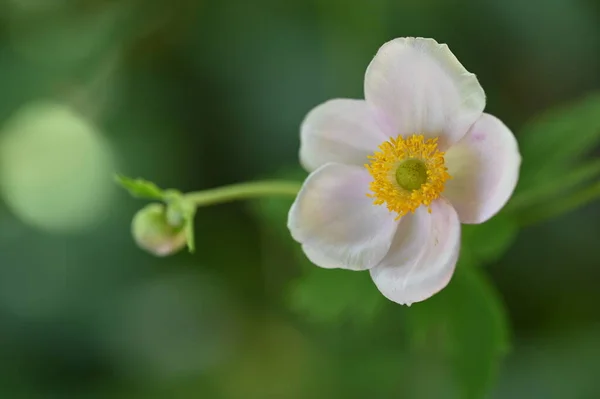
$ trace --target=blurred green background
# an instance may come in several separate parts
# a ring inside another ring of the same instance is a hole
[[[600,397],[600,266],[600,205],[596,203],[521,231],[465,279],[457,275],[446,293],[408,309],[384,300],[365,274],[313,271],[286,237],[285,214],[289,201],[238,203],[199,209],[196,219],[197,253],[157,259],[137,248],[130,235],[130,218],[144,203],[132,199],[112,182],[114,172],[144,177],[162,186],[189,191],[282,174],[298,175],[299,124],[312,107],[332,97],[362,97],[363,74],[380,45],[397,36],[426,36],[448,44],[467,69],[477,74],[488,96],[487,111],[501,117],[520,137],[542,111],[551,130],[556,108],[582,101],[600,88],[600,2],[596,0],[211,0],[0,0],[0,398],[16,398],[496,398],[592,399]],[[546,150],[536,156],[544,160],[587,131],[600,131],[600,105],[585,111],[588,119],[572,116],[559,140],[544,146],[544,129],[528,141]],[[598,159],[597,142],[588,141],[578,160]],[[530,166],[532,183],[538,166]],[[491,236],[502,228],[491,226]]]

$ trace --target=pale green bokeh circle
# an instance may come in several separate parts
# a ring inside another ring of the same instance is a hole
[[[89,123],[66,105],[52,102],[37,102],[26,105],[13,114],[0,130],[0,192],[9,208],[23,221],[42,230],[62,232],[77,231],[92,227],[106,216],[114,191],[111,177],[114,167],[110,149],[98,131]]]

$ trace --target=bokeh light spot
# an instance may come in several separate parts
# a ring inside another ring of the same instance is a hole
[[[111,152],[99,133],[89,122],[65,105],[51,102],[35,102],[27,105],[14,113],[0,130],[0,191],[10,209],[23,221],[42,230],[53,231],[77,231],[94,226],[106,215],[114,189],[111,176],[114,170]]]

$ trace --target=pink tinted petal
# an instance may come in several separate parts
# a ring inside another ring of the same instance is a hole
[[[395,216],[382,206],[375,206],[372,199],[368,197],[370,177],[365,168],[347,165],[330,163],[321,167],[309,175],[289,212],[288,225],[293,238],[302,244],[311,260],[319,266],[327,268],[337,267],[358,270],[369,269],[378,263],[386,254],[390,246],[398,224],[395,220]]]
[[[443,199],[438,199],[431,204],[432,213],[428,213],[424,207],[420,207],[404,227],[402,221],[392,245],[386,257],[375,267],[370,270],[373,281],[384,296],[397,303],[409,305],[415,302],[423,301],[441,290],[449,283],[457,261],[460,247],[460,224],[458,216],[450,203]]]
[[[387,43],[382,46],[369,66],[365,78],[365,97],[367,102],[382,113],[380,117],[383,128],[389,136],[416,134],[423,134],[428,138],[439,137],[440,148],[444,149],[461,138],[482,113],[485,106],[485,95],[475,75],[466,70],[445,44],[438,44],[434,39],[414,38],[398,38]]]
[[[445,157],[447,166],[452,179],[447,181],[443,196],[449,199],[457,211],[462,223],[482,223],[489,219],[499,211],[506,203],[512,194],[517,183],[521,161],[518,145],[514,135],[500,120],[490,114],[483,114],[464,137],[447,151]]]
[[[301,127],[301,137],[300,160],[305,169],[312,171],[328,162],[332,162],[362,166],[368,162],[367,156],[373,153],[381,143],[388,139],[381,131],[367,105],[364,100],[336,99],[324,103],[316,107],[307,115]]]

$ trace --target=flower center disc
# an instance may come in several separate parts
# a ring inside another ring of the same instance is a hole
[[[396,171],[396,180],[399,186],[406,190],[410,191],[419,189],[427,180],[427,169],[424,163],[417,159],[407,159],[399,165]]]
[[[451,178],[445,165],[444,152],[439,151],[437,147],[437,138],[431,139],[425,139],[423,135],[417,135],[413,134],[404,138],[400,136],[390,139],[379,146],[379,150],[369,157],[370,163],[365,166],[373,178],[368,196],[374,199],[374,205],[386,204],[387,209],[398,214],[397,220],[408,213],[412,213],[421,205],[429,206],[433,200],[437,199],[443,191],[446,180]]]

